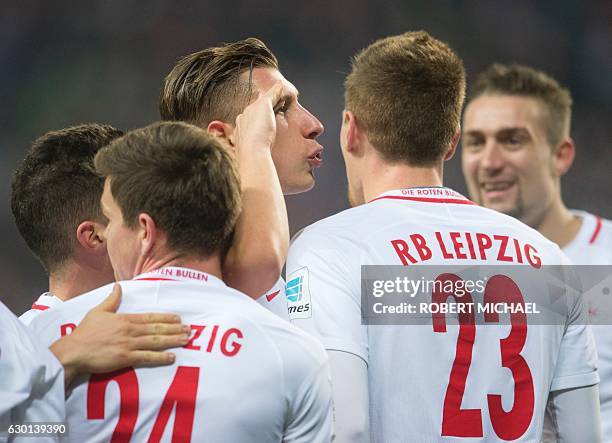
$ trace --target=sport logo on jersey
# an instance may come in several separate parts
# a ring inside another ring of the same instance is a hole
[[[310,294],[308,288],[308,268],[304,267],[295,271],[288,277],[286,285],[286,293],[288,304],[289,319],[306,318],[310,318],[312,314],[311,311],[311,305]]]
[[[303,292],[302,288],[303,276],[299,276],[287,282],[286,287],[286,293],[287,297],[290,302],[296,302],[301,301]]]

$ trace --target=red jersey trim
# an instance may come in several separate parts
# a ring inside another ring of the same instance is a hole
[[[205,272],[193,269],[174,266],[166,266],[149,272],[143,273],[133,278],[132,281],[196,281],[215,286],[225,286],[222,280]]]
[[[278,290],[274,292],[267,295],[266,296],[267,301],[270,302],[280,293],[280,290]]]
[[[401,196],[382,196],[374,199],[369,202],[372,202],[383,199],[388,199],[407,200],[420,202],[437,203],[448,203],[461,204],[476,205],[475,203],[469,200],[465,199],[452,199],[419,197]]]
[[[598,216],[596,216],[596,226],[594,231],[589,241],[589,244],[593,244],[597,238],[601,230],[602,226],[602,218]]]
[[[42,305],[34,303],[31,308],[35,310],[39,310],[43,311],[49,309],[49,306]]]

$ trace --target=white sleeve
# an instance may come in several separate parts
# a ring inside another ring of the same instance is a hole
[[[550,390],[553,391],[591,385],[599,383],[599,376],[597,370],[597,355],[591,327],[588,323],[588,316],[584,307],[582,296],[579,296],[569,314],[567,326],[562,339]]]
[[[554,435],[544,441],[554,441],[560,443],[580,443],[584,442],[595,443],[602,443],[602,431],[600,419],[599,396],[597,385],[551,392],[548,400],[547,411],[551,421]]]
[[[338,239],[320,234],[308,229],[291,245],[288,255],[286,293],[289,316],[293,324],[305,330],[319,338],[326,350],[335,350],[347,352],[357,355],[367,363],[368,359],[368,350],[367,327],[361,324],[361,278],[360,253],[352,248],[350,244],[340,244]]]
[[[331,379],[328,361],[325,359],[312,374],[302,381],[296,394],[291,397],[290,418],[288,425],[284,432],[283,442],[298,443],[328,443],[332,441],[334,432]]]
[[[334,404],[336,437],[338,442],[363,443],[369,442],[369,408],[368,375],[367,366],[362,359],[352,354],[338,351],[328,351],[332,377],[332,387]]]
[[[256,301],[265,308],[285,320],[289,321],[287,306],[287,300],[285,294],[285,282],[281,277],[273,287],[263,295],[259,297]]]
[[[37,341],[19,321],[4,305],[0,304],[0,441],[3,437],[2,433],[10,423],[20,423],[65,422],[65,413],[64,373],[61,365],[46,347]]]

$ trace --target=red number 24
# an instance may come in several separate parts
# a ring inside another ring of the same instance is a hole
[[[87,397],[87,419],[96,420],[104,419],[106,388],[112,380],[118,384],[120,395],[120,406],[119,417],[111,439],[111,443],[129,442],[133,434],[138,416],[139,402],[139,387],[136,373],[132,368],[101,374],[95,374],[91,376],[88,386]],[[149,443],[159,442],[175,405],[176,407],[172,438],[173,443],[187,442],[191,441],[195,409],[195,404],[199,378],[199,367],[179,366],[172,382],[164,398],[148,440]]]

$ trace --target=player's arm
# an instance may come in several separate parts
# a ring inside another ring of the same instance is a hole
[[[567,325],[562,338],[551,385],[547,410],[559,442],[578,442],[587,441],[600,442],[602,438],[599,407],[597,359],[595,344],[584,303],[583,297],[580,293],[577,297],[567,295],[568,307]]]
[[[602,442],[602,431],[600,419],[600,413],[598,385],[587,386],[550,392],[547,408],[557,439],[557,443],[577,443],[588,442],[597,443]]]
[[[234,143],[242,194],[242,211],[237,223],[232,244],[223,262],[223,273],[226,284],[247,294],[253,298],[257,298],[273,287],[280,275],[287,256],[289,241],[289,233],[287,212],[281,187],[271,154],[271,148],[276,135],[276,119],[274,109],[282,94],[282,85],[278,83],[246,108],[236,121]]]
[[[368,375],[366,362],[356,355],[338,351],[328,351],[332,377],[332,388],[335,413],[335,426],[336,440],[340,442],[367,443],[369,439],[369,408]]]
[[[98,306],[90,311],[76,329],[70,334],[63,337],[52,344],[49,349],[64,366],[65,386],[68,387],[74,378],[80,374],[98,373],[107,372],[130,366],[158,366],[172,364],[175,358],[174,354],[163,350],[186,345],[190,331],[189,326],[182,325],[179,317],[173,314],[154,313],[138,314],[115,314],[121,302],[121,286],[115,283],[112,294]]]
[[[63,371],[57,361],[40,341],[0,302],[0,442],[4,442],[8,437],[5,432],[10,424],[45,422],[65,422],[65,404]]]

